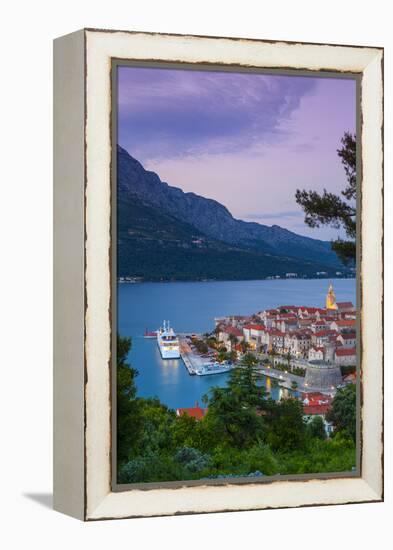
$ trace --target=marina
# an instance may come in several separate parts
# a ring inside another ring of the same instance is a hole
[[[130,285],[119,284],[118,289],[119,296],[118,329],[120,335],[132,337],[132,347],[128,357],[129,364],[139,372],[136,381],[139,395],[143,397],[158,397],[161,402],[174,409],[181,407],[193,407],[197,401],[201,403],[203,397],[214,386],[224,387],[227,383],[230,373],[225,372],[211,376],[197,376],[194,371],[204,362],[212,361],[211,357],[201,357],[194,353],[189,343],[192,337],[200,338],[214,328],[214,319],[236,313],[240,315],[249,315],[255,310],[275,307],[281,303],[305,303],[311,306],[320,306],[322,297],[326,294],[326,280],[297,280],[291,279],[283,281],[247,281],[152,283],[138,283]],[[145,339],[145,332],[153,331],[162,324],[162,320],[169,318],[179,338],[180,359],[163,359],[154,336]],[[281,371],[262,365],[266,386],[275,401],[291,389],[291,383],[286,384],[280,377],[286,374]],[[342,300],[356,302],[356,285],[354,279],[337,279],[332,281],[336,292]],[[302,377],[297,377],[298,390],[301,390]]]

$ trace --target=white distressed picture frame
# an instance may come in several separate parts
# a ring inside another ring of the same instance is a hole
[[[383,496],[383,254],[383,50],[378,48],[139,33],[85,29],[56,40],[54,48],[54,121],[55,248],[54,413],[54,508],[83,520],[150,516],[380,501]],[[361,74],[361,147],[362,151],[361,182],[361,256],[359,270],[361,299],[361,472],[359,477],[272,481],[268,483],[227,484],[188,486],[174,488],[134,489],[113,493],[111,481],[111,255],[111,179],[111,63],[113,59],[194,63],[270,69],[349,72]]]

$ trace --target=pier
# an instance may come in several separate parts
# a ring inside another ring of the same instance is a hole
[[[187,370],[190,375],[196,375],[196,369],[202,365],[206,362],[200,356],[193,352],[190,346],[183,336],[179,337],[180,345],[180,354],[184,364]]]

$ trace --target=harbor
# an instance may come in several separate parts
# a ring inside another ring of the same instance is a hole
[[[321,305],[321,296],[326,295],[326,280],[289,280],[285,281],[259,281],[191,283],[143,283],[120,285],[119,334],[132,336],[132,346],[128,359],[129,364],[139,372],[136,381],[139,395],[143,397],[157,397],[170,408],[191,407],[197,402],[202,403],[204,397],[213,386],[225,387],[231,373],[216,374],[212,376],[196,376],[192,373],[201,363],[212,359],[182,346],[180,359],[162,359],[156,340],[156,333],[144,338],[145,332],[156,331],[165,319],[169,318],[182,343],[189,343],[192,337],[200,339],[214,328],[214,319],[235,314],[249,316],[253,311],[272,308],[281,303],[291,304],[295,296],[296,303],[305,303],[316,307]],[[279,356],[271,357],[271,370],[263,361],[264,356],[257,354],[264,378],[264,384],[269,388],[272,399],[278,400],[290,390],[292,381],[280,379],[280,375],[286,378],[286,373],[278,368],[273,368],[273,362],[279,362]],[[355,281],[350,279],[332,280],[335,289],[341,300],[355,302]],[[301,391],[305,378],[299,376],[297,390]],[[287,366],[287,361],[284,356],[281,362]]]
[[[192,349],[190,342],[192,336],[185,334],[178,335],[180,352],[180,357],[187,372],[190,376],[196,376],[202,369],[206,369],[212,362],[211,357],[202,357],[197,351]],[[307,388],[304,382],[304,377],[291,373],[284,373],[270,365],[259,363],[258,366],[261,373],[266,377],[276,381],[281,387],[292,391],[296,388],[297,391],[311,391],[315,388]],[[221,371],[209,373],[213,375],[220,374],[224,372],[229,372],[234,366]],[[192,337],[200,338],[202,336],[193,334]],[[152,338],[150,337],[145,335],[145,338]]]
[[[234,369],[246,368],[250,365],[275,385],[291,392],[307,392],[311,391],[324,392],[332,396],[343,383],[341,357],[349,358],[350,375],[356,378],[354,371],[356,363],[356,310],[352,302],[337,302],[332,284],[329,284],[324,307],[284,305],[258,311],[250,315],[232,315],[215,317],[212,331],[201,334],[177,334],[167,319],[156,332],[150,332],[146,329],[144,337],[149,339],[156,335],[156,341],[163,360],[180,359],[190,376],[216,376],[227,373]]]

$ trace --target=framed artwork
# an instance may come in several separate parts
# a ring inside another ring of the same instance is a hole
[[[383,497],[383,48],[379,48],[85,29],[55,40],[54,47],[54,261],[55,265],[54,362],[54,508],[84,520],[88,520],[381,501]]]

